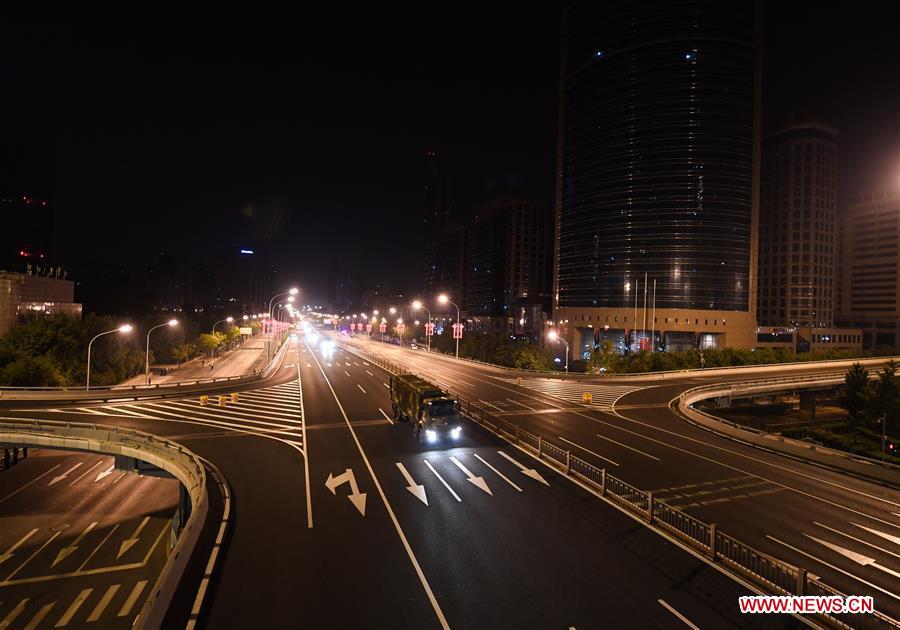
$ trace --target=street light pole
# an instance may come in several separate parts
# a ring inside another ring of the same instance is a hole
[[[445,295],[442,294],[437,300],[442,304],[446,304],[448,303],[456,307],[457,313],[456,323],[461,325],[460,318],[460,310],[458,305],[452,301]],[[459,336],[454,335],[456,343],[456,350],[455,355],[458,360],[459,356]]]
[[[277,299],[289,295],[293,296],[297,294],[299,290],[295,287],[289,290],[289,291],[277,294],[272,297],[269,302],[267,311],[268,319],[271,325],[273,302]],[[270,335],[266,335],[266,355],[267,361],[269,360],[270,350]]]
[[[92,345],[95,340],[102,336],[116,332],[127,333],[132,330],[132,326],[130,324],[126,324],[116,329],[103,332],[98,334],[91,339],[88,346],[87,355],[86,384],[86,390],[90,390],[90,376],[91,354]]]
[[[413,309],[415,310],[422,309],[426,311],[428,320],[428,326],[426,326],[426,331],[427,349],[430,353],[430,343],[431,335],[429,330],[431,323],[431,316],[430,311],[422,302],[417,300],[413,304]]]
[[[154,330],[168,326],[174,326],[178,324],[177,320],[173,319],[168,322],[153,327],[148,331],[146,339],[145,369],[146,384],[150,385],[149,364],[149,353],[150,335]]]
[[[558,341],[562,341],[565,346],[565,372],[568,373],[569,344],[565,339],[558,334],[555,330],[550,330],[547,335],[550,340],[555,342]]]

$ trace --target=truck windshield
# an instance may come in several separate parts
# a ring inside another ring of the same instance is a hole
[[[431,417],[453,415],[455,412],[455,401],[438,401],[432,403],[430,406]]]

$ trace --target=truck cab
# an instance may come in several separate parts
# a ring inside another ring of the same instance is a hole
[[[447,393],[426,380],[414,375],[392,375],[390,385],[393,417],[399,420],[411,422],[416,436],[428,442],[436,442],[440,439],[458,439],[461,433],[461,419],[459,413],[458,401]]]

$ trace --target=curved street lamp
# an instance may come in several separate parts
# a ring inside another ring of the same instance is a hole
[[[272,313],[273,305],[276,299],[286,296],[291,296],[291,301],[293,300],[293,296],[297,295],[299,291],[298,287],[293,287],[288,291],[274,295],[270,300],[268,305],[267,314],[268,319],[271,321],[273,317]],[[266,358],[269,359],[270,349],[270,335],[266,335]]]
[[[217,325],[223,323],[232,323],[234,320],[234,318],[230,316],[214,323],[211,334],[215,335],[215,330]]]
[[[415,300],[412,305],[414,310],[423,309],[427,314],[428,320],[428,328],[431,324],[431,315],[430,310],[419,300]],[[427,351],[431,352],[430,351],[430,342],[431,336],[426,328]]]
[[[118,328],[100,333],[92,338],[89,343],[87,353],[86,385],[86,390],[90,390],[90,376],[91,354],[91,348],[94,341],[98,338],[105,335],[117,332],[124,334],[130,332],[134,327],[130,324],[124,324]]]
[[[154,330],[168,326],[173,327],[178,324],[178,320],[172,319],[167,322],[153,327],[148,331],[146,339],[145,369],[146,384],[150,385],[149,364],[149,353],[150,335]]]
[[[568,373],[568,365],[569,349],[569,345],[565,339],[558,334],[556,330],[552,330],[548,332],[547,337],[551,342],[562,341],[565,346],[566,350],[565,357],[565,372]]]

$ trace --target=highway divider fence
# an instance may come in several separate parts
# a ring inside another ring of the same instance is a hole
[[[462,412],[473,421],[510,442],[525,449],[566,475],[578,479],[605,499],[623,508],[651,525],[671,534],[696,551],[753,583],[764,592],[775,595],[846,595],[826,584],[803,568],[785,562],[758,550],[722,532],[715,523],[706,523],[654,497],[652,492],[639,489],[609,474],[605,468],[599,468],[540,436],[497,416],[474,401],[467,401],[457,397]],[[900,629],[900,621],[876,611],[870,614],[821,614],[816,618],[831,627],[865,630],[877,628]],[[394,374],[412,373],[400,365],[380,357],[366,356],[370,362]]]

